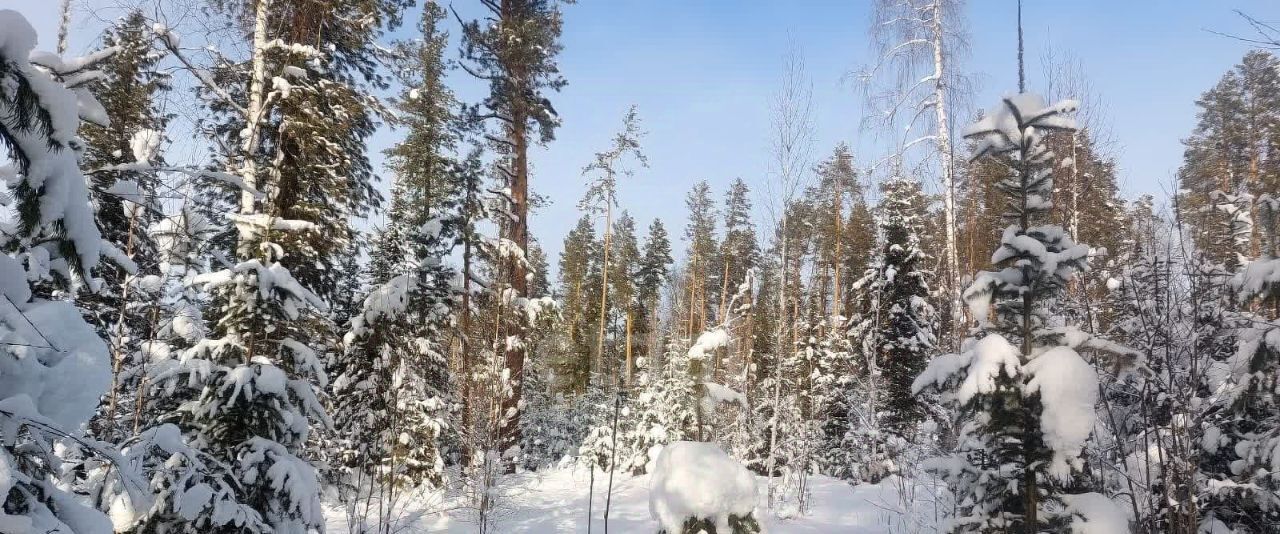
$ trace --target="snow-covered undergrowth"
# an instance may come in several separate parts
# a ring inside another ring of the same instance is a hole
[[[775,534],[832,534],[935,533],[944,510],[935,509],[930,487],[892,476],[877,484],[852,485],[822,475],[810,478],[811,508],[805,515],[786,519],[779,518],[766,507],[766,479],[757,477],[757,516],[765,533]],[[551,534],[587,532],[588,489],[591,483],[590,472],[585,468],[573,466],[512,475],[501,480],[496,490],[498,503],[489,532]],[[418,494],[411,496],[393,531],[403,534],[436,533],[461,534],[478,532],[475,509],[456,493],[442,494]],[[613,533],[656,533],[659,527],[649,510],[651,475],[632,476],[615,472],[608,530]],[[595,478],[595,497],[592,503],[592,532],[603,532],[607,474],[597,470]],[[342,510],[330,502],[326,507],[329,533],[348,533]],[[902,496],[911,494],[915,497],[904,500]]]
[[[683,441],[670,444],[664,448],[657,458],[651,479],[649,501],[652,516],[670,533],[677,533],[688,519],[706,520],[716,525],[717,531],[730,532],[730,518],[744,519],[755,512],[758,485],[753,474],[713,443]]]

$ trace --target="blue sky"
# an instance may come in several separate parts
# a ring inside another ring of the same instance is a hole
[[[648,134],[642,144],[651,164],[621,186],[622,203],[644,228],[653,217],[661,217],[675,236],[684,225],[683,195],[694,181],[708,179],[719,197],[732,179],[742,177],[761,195],[768,170],[769,100],[781,81],[783,55],[792,41],[801,49],[813,82],[817,157],[839,142],[849,142],[864,162],[880,155],[872,133],[859,132],[861,95],[845,76],[871,60],[869,45],[870,0],[581,0],[566,7],[561,68],[570,85],[551,99],[564,120],[553,144],[535,151],[533,187],[552,202],[533,217],[532,229],[555,261],[563,237],[579,216],[575,206],[585,187],[579,170],[616,130],[627,107],[636,103]],[[1162,197],[1181,158],[1181,141],[1195,125],[1194,100],[1242,57],[1247,45],[1210,33],[1208,29],[1246,34],[1250,28],[1231,11],[1238,8],[1264,20],[1280,20],[1280,7],[1268,0],[1208,1],[1027,0],[1024,11],[1030,89],[1041,86],[1038,59],[1049,42],[1058,54],[1078,57],[1107,109],[1112,132],[1122,145],[1118,153],[1121,181],[1126,197],[1148,192]],[[1013,0],[971,0],[966,10],[972,53],[961,67],[977,76],[979,85],[974,104],[985,109],[1015,88]],[[51,0],[0,0],[0,5],[26,13],[42,36],[41,48],[52,48],[58,2]],[[78,12],[71,50],[84,51],[99,28],[85,8]],[[383,130],[370,143],[375,153],[396,140],[398,133]],[[458,79],[463,98],[476,97],[475,84]],[[461,13],[475,12],[467,0],[454,1]],[[92,5],[115,5],[114,0],[77,0]],[[111,18],[110,11],[98,10],[96,17]]]

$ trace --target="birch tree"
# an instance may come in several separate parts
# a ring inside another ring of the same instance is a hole
[[[919,154],[909,159],[924,168],[935,165],[942,197],[944,248],[942,255],[944,275],[941,279],[951,322],[945,330],[954,339],[962,319],[957,236],[954,148],[951,120],[952,111],[963,104],[969,93],[969,81],[955,66],[967,52],[967,40],[962,17],[963,0],[877,0],[871,31],[877,61],[860,73],[868,105],[872,110],[866,120],[867,125],[881,127],[892,136],[890,141],[898,158],[910,153]],[[915,147],[928,147],[924,152],[916,152]]]
[[[791,331],[793,314],[788,311],[788,286],[791,282],[788,272],[789,245],[788,230],[791,209],[797,193],[802,189],[812,157],[814,133],[812,101],[812,84],[806,72],[804,60],[797,46],[793,45],[784,58],[782,85],[774,96],[771,108],[772,131],[771,136],[771,179],[766,185],[767,197],[766,208],[780,238],[778,249],[776,305],[777,309],[776,323],[777,347],[773,360],[775,368],[771,370],[770,419],[768,426],[768,449],[765,472],[769,479],[768,491],[770,507],[773,505],[775,494],[774,472],[777,464],[778,434],[778,420],[782,395],[780,375],[781,351],[792,345],[782,342]]]

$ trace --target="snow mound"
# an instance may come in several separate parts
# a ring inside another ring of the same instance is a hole
[[[746,516],[754,511],[757,500],[756,479],[745,467],[731,458],[714,443],[680,441],[672,443],[664,448],[656,460],[650,483],[649,507],[651,516],[668,532],[680,533],[685,520],[691,517],[711,520],[719,532],[730,532],[729,515]]]
[[[1124,534],[1130,532],[1129,525],[1130,518],[1125,510],[1119,506],[1110,498],[1098,493],[1082,493],[1084,494],[1063,495],[1062,498],[1067,507],[1067,511],[1072,515],[1071,534]]]

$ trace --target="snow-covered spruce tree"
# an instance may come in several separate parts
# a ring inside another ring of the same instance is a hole
[[[349,219],[366,216],[383,202],[368,155],[367,139],[386,110],[370,93],[388,87],[378,58],[383,49],[378,40],[384,30],[398,27],[409,0],[317,0],[306,3],[250,0],[214,1],[210,13],[221,17],[249,41],[250,58],[216,54],[217,64],[210,68],[221,92],[235,96],[237,109],[227,105],[227,98],[215,99],[216,119],[210,122],[219,145],[238,148],[245,144],[242,133],[253,133],[255,165],[270,173],[276,199],[273,216],[312,223],[318,232],[275,236],[280,245],[298,252],[280,258],[281,265],[289,269],[300,282],[326,300],[332,300],[354,233]],[[163,41],[173,51],[179,48],[169,31]]]
[[[217,310],[210,334],[174,359],[163,362],[152,376],[162,390],[190,399],[162,418],[178,422],[188,441],[204,456],[226,468],[233,481],[234,500],[256,510],[271,532],[302,533],[322,527],[323,519],[319,505],[319,480],[314,466],[303,456],[312,421],[330,424],[316,393],[327,381],[321,361],[309,344],[307,320],[318,320],[313,314],[326,308],[325,302],[300,284],[277,260],[284,250],[269,238],[272,233],[306,231],[311,228],[300,221],[284,220],[253,212],[231,215],[239,230],[243,257],[232,267],[195,277],[193,282],[212,293]],[[208,510],[214,521],[205,532],[237,531],[240,527],[214,509]]]
[[[878,110],[873,116],[890,130],[901,132],[900,146],[910,150],[919,145],[929,147],[933,157],[925,156],[922,161],[928,162],[936,156],[942,199],[942,242],[940,283],[943,296],[941,332],[945,346],[951,347],[962,335],[961,291],[956,196],[957,189],[951,113],[966,99],[971,82],[957,64],[963,60],[967,49],[963,2],[956,0],[878,0],[875,7],[870,34],[877,54],[876,62],[860,75],[867,83],[868,104]]]
[[[161,56],[155,49],[149,24],[140,12],[135,11],[116,21],[104,35],[98,50],[82,58],[67,58],[43,52],[34,53],[32,61],[77,94],[94,94],[96,104],[86,106],[81,112],[88,120],[80,133],[84,141],[81,165],[90,179],[90,195],[97,221],[107,243],[131,264],[143,266],[139,270],[104,263],[90,282],[96,291],[77,296],[78,306],[95,329],[108,342],[112,363],[112,386],[89,429],[95,437],[114,442],[125,437],[131,416],[124,414],[132,399],[120,399],[119,375],[135,371],[139,343],[151,337],[152,323],[143,315],[158,293],[150,283],[155,273],[154,245],[145,229],[158,220],[161,212],[155,198],[158,174],[147,170],[161,159],[158,152],[165,118],[152,101],[167,88],[166,76],[155,70]]]
[[[127,428],[130,437],[122,442],[123,466],[86,461],[70,470],[87,476],[88,495],[99,507],[108,510],[118,532],[193,534],[228,529],[235,532],[264,533],[273,531],[259,512],[244,502],[238,480],[230,466],[207,452],[175,423],[182,406],[197,399],[201,392],[172,380],[162,380],[186,351],[205,339],[209,331],[201,310],[209,305],[209,296],[195,281],[208,270],[209,241],[218,227],[185,204],[175,213],[162,218],[147,231],[156,245],[159,276],[147,283],[147,291],[157,293],[141,310],[153,326],[147,339],[138,342],[134,365],[121,374],[122,381],[133,385],[120,400],[121,419],[117,426]],[[149,496],[138,496],[139,486],[123,483],[115,474],[119,470],[144,483]]]
[[[933,309],[927,300],[929,294],[928,275],[921,264],[928,256],[921,250],[920,240],[928,205],[918,182],[896,176],[882,183],[882,196],[877,216],[884,242],[870,267],[854,285],[865,303],[848,332],[850,343],[856,346],[858,374],[846,378],[844,406],[845,433],[838,435],[828,431],[827,439],[831,446],[840,446],[849,451],[847,461],[832,466],[832,473],[843,473],[841,478],[853,478],[875,482],[894,472],[897,464],[895,457],[909,443],[916,442],[918,425],[926,419],[924,400],[912,395],[912,383],[926,365],[934,345]]]
[[[425,4],[420,25],[421,39],[397,44],[396,73],[406,86],[394,103],[399,113],[397,122],[408,130],[405,139],[387,151],[391,169],[397,173],[386,226],[376,234],[367,275],[371,288],[361,298],[344,339],[344,349],[330,368],[334,373],[332,411],[335,427],[328,449],[330,472],[326,473],[338,487],[351,524],[373,520],[387,529],[406,489],[442,483],[441,437],[451,425],[448,417],[453,400],[446,353],[449,341],[445,333],[452,321],[455,295],[450,280],[456,273],[443,262],[453,249],[460,231],[458,165],[450,155],[459,137],[454,95],[443,85],[443,53],[448,37],[437,28],[445,13],[437,3]],[[379,518],[357,517],[361,511],[378,510]],[[380,501],[381,506],[365,506],[370,499]]]
[[[660,219],[654,219],[650,224],[642,248],[641,258],[636,273],[636,292],[639,320],[637,331],[637,342],[644,344],[639,354],[639,358],[653,359],[659,356],[659,340],[661,333],[660,308],[662,301],[661,291],[669,282],[671,278],[670,270],[672,262],[671,247],[667,232]]]
[[[272,532],[300,533],[323,528],[318,475],[305,450],[312,423],[330,424],[317,393],[328,382],[319,354],[327,350],[332,334],[324,300],[295,277],[287,264],[302,265],[304,280],[323,286],[333,281],[324,267],[332,262],[332,245],[346,245],[346,223],[327,236],[339,218],[367,200],[361,189],[362,148],[353,148],[352,138],[359,138],[363,113],[343,83],[367,42],[361,40],[377,25],[359,21],[361,32],[343,33],[351,28],[325,26],[325,51],[270,36],[269,28],[301,32],[316,40],[308,28],[315,18],[293,17],[289,25],[270,22],[291,13],[285,4],[260,1],[247,5],[232,2],[220,6],[242,15],[250,45],[242,62],[222,61],[218,76],[231,76],[240,83],[218,85],[207,75],[196,76],[216,111],[225,112],[224,120],[209,133],[221,139],[222,162],[243,184],[235,212],[225,216],[235,225],[233,258],[225,269],[197,276],[192,282],[212,295],[212,305],[205,315],[210,333],[151,376],[160,387],[183,401],[161,419],[176,422],[190,445],[230,473],[235,501],[254,509]],[[312,151],[310,144],[326,137],[319,121],[336,120],[327,126],[350,133]],[[174,32],[157,25],[160,41],[173,53],[183,56]],[[234,531],[241,528],[214,510],[214,525],[205,532]],[[365,9],[367,2],[348,4],[352,10]],[[322,208],[331,202],[341,204],[330,212]],[[306,62],[311,70],[292,64]]]
[[[50,300],[33,293],[32,282],[74,293],[92,280],[102,254],[110,252],[96,225],[79,159],[84,147],[77,135],[81,120],[79,110],[101,109],[86,91],[74,91],[29,61],[38,36],[26,19],[12,10],[0,10],[0,126],[0,142],[8,159],[3,167],[5,196],[12,202],[0,244],[0,332],[0,417],[3,421],[0,444],[0,530],[18,533],[49,533],[104,534],[113,530],[107,517],[87,507],[56,479],[66,445],[75,446],[110,379],[107,348],[69,299]]]
[[[1025,532],[1058,531],[1088,520],[1110,501],[1098,494],[1071,494],[1073,476],[1083,468],[1081,454],[1095,423],[1094,404],[1098,396],[1095,370],[1074,349],[1093,338],[1061,323],[1051,307],[1073,273],[1087,268],[1087,246],[1075,244],[1059,227],[1041,224],[1051,206],[1053,155],[1042,142],[1045,130],[1073,128],[1074,101],[1049,106],[1038,96],[1024,93],[1005,98],[1000,106],[964,132],[966,137],[979,139],[975,158],[995,154],[1011,154],[1015,171],[998,185],[1007,197],[1006,214],[1010,221],[991,260],[998,270],[980,272],[963,294],[978,325],[962,345],[962,353],[937,356],[912,385],[915,393],[931,387],[941,390],[944,400],[959,405],[962,422],[958,446],[950,456],[932,460],[929,467],[948,483],[958,502],[957,516],[949,521],[952,532]]]
[[[616,452],[612,425],[613,399],[602,395],[594,411],[595,420],[586,435],[579,452],[581,460],[586,466],[609,470],[612,460],[614,469],[644,475],[658,448],[672,442],[695,439],[697,427],[698,384],[690,373],[689,342],[674,341],[668,347],[659,365],[646,361],[641,366],[636,389],[624,402],[617,429]]]
[[[1220,532],[1269,532],[1280,528],[1280,436],[1280,284],[1280,198],[1266,193],[1256,199],[1257,224],[1261,254],[1243,266],[1231,282],[1241,305],[1236,353],[1218,365],[1213,374],[1224,377],[1218,389],[1222,394],[1216,399],[1230,414],[1219,422],[1211,436],[1220,437],[1214,445],[1234,452],[1235,458],[1229,463],[1230,477],[1216,482],[1225,489],[1217,491],[1216,500],[1226,500],[1226,506],[1217,506],[1210,525]]]
[[[111,54],[94,65],[103,75],[89,86],[110,119],[110,127],[87,124],[81,133],[86,145],[82,165],[91,176],[91,193],[100,227],[105,238],[137,263],[145,274],[155,274],[154,244],[146,230],[161,219],[155,197],[159,176],[154,172],[103,169],[107,167],[139,163],[147,166],[162,163],[158,150],[167,118],[157,107],[155,100],[168,90],[168,76],[156,69],[163,54],[157,50],[149,23],[141,11],[131,11],[113,24],[103,36],[99,53]],[[113,354],[114,374],[118,374],[137,349],[136,345],[127,347],[126,340],[141,340],[149,337],[149,325],[142,311],[150,296],[120,269],[108,268],[100,271],[104,286],[99,293],[82,300],[96,329],[108,338]],[[109,420],[112,411],[111,401],[119,387],[109,395],[105,414]],[[72,76],[83,73],[83,66],[71,64]]]
[[[141,11],[131,11],[113,24],[103,36],[99,54],[110,51],[110,56],[97,63],[96,68],[104,74],[90,86],[111,122],[111,127],[87,125],[82,132],[86,147],[83,165],[91,173],[92,193],[104,237],[124,250],[132,238],[136,248],[150,248],[150,239],[143,231],[159,218],[155,210],[136,212],[118,209],[121,201],[132,197],[129,193],[135,188],[148,195],[155,195],[157,176],[153,173],[103,168],[135,163],[154,164],[162,163],[156,149],[164,140],[163,132],[169,116],[160,111],[156,100],[169,90],[169,76],[157,69],[163,54],[157,48],[150,23]],[[105,281],[117,291],[120,284],[117,275],[103,275]],[[120,181],[126,188],[114,189]]]
[[[860,362],[861,347],[853,341],[867,337],[858,328],[859,324],[850,325],[842,315],[830,319],[832,325],[824,327],[826,333],[820,343],[825,357],[819,360],[820,366],[814,385],[818,407],[817,415],[821,427],[822,435],[817,454],[817,471],[827,476],[850,481],[866,478],[860,474],[869,462],[876,462],[868,454],[865,446],[870,443],[866,430],[874,430],[868,421],[858,419],[859,409],[868,405],[861,397],[868,391],[866,378],[867,366]]]
[[[882,407],[877,410],[883,413],[882,427],[887,432],[909,441],[915,436],[916,426],[925,419],[925,411],[910,389],[913,381],[924,369],[935,344],[932,322],[935,314],[927,299],[930,293],[927,271],[922,263],[928,257],[920,248],[920,236],[927,207],[920,183],[899,176],[882,183],[882,197],[879,208],[879,224],[884,240],[882,252],[872,270],[875,274],[868,287],[872,297],[870,312],[876,325],[874,336],[877,367],[883,375]]]
[[[340,448],[334,459],[342,470],[338,483],[345,504],[351,512],[364,505],[364,499],[377,499],[380,517],[352,517],[362,522],[372,520],[388,529],[404,490],[421,486],[438,486],[443,480],[444,461],[441,455],[441,436],[450,426],[449,418],[452,402],[443,331],[451,324],[455,294],[451,283],[455,274],[443,261],[452,249],[453,221],[431,220],[403,236],[413,249],[409,269],[371,288],[344,339],[346,371],[334,379],[334,428]]]

